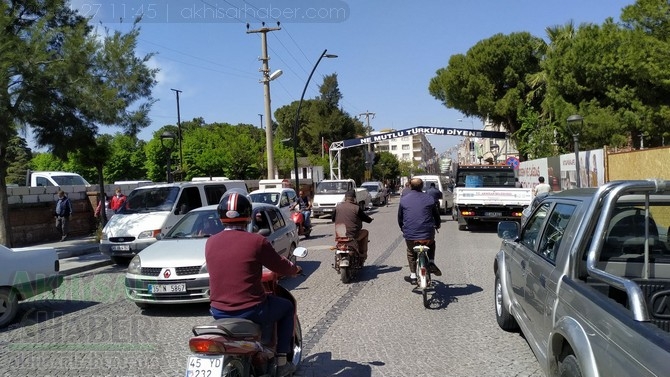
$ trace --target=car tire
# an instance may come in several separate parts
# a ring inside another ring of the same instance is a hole
[[[494,296],[494,305],[496,317],[496,320],[500,328],[506,331],[515,331],[519,328],[517,323],[514,317],[508,310],[505,304],[503,295],[502,290],[502,284],[498,271],[495,275]]]
[[[0,288],[0,328],[6,327],[10,323],[14,320],[15,317],[18,310],[18,296],[16,292],[11,288]]]
[[[581,377],[582,375],[577,358],[573,354],[569,354],[560,361],[559,366],[559,377]]]

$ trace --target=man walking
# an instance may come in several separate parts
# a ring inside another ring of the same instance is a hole
[[[71,204],[68,198],[65,194],[61,189],[58,193],[58,197],[54,214],[56,221],[55,225],[57,230],[61,236],[61,241],[65,241],[67,237],[69,226],[69,218],[72,213],[72,209]]]

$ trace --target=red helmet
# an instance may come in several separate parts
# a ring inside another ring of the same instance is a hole
[[[220,219],[224,223],[230,223],[247,222],[251,221],[252,208],[252,204],[245,194],[233,190],[229,190],[224,194],[217,208]]]

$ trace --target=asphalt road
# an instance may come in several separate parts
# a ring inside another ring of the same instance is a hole
[[[300,243],[309,249],[309,255],[300,261],[307,276],[282,280],[283,284],[296,296],[305,345],[305,357],[296,375],[314,377],[339,376],[542,376],[538,363],[524,338],[518,333],[508,333],[498,329],[493,310],[493,261],[499,242],[493,229],[458,232],[456,223],[443,216],[443,226],[437,238],[438,250],[436,262],[445,274],[436,279],[430,309],[423,308],[421,296],[403,278],[408,272],[403,240],[396,223],[397,199],[390,206],[377,208],[370,213],[376,220],[364,226],[370,230],[369,259],[354,283],[343,284],[331,266],[334,257],[330,248],[333,239],[332,224],[318,220],[311,238]],[[176,376],[184,373],[191,327],[211,320],[206,305],[163,306],[143,311],[126,299],[123,291],[124,269],[117,266],[105,266],[93,270],[69,275],[55,295],[47,294],[21,304],[19,321],[7,329],[0,330],[0,363],[3,376]]]

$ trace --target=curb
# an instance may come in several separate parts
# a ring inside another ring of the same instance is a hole
[[[68,276],[87,271],[107,266],[113,264],[111,260],[104,260],[95,262],[76,267],[65,270],[60,271],[61,276]]]

